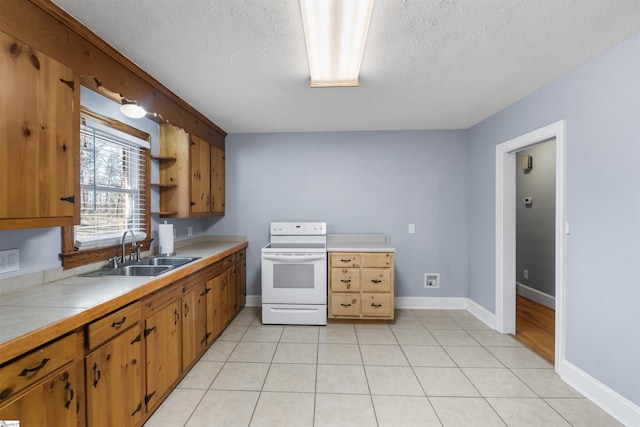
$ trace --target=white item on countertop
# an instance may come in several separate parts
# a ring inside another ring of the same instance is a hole
[[[174,235],[173,224],[168,224],[165,220],[165,224],[159,224],[159,254],[162,256],[170,256],[175,255],[174,246]]]

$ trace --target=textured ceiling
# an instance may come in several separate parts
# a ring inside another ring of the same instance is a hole
[[[61,7],[228,133],[351,130],[456,129],[465,129],[497,112],[607,49],[640,32],[640,0],[376,0],[360,73],[360,86],[353,88],[309,88],[309,76],[299,1],[291,0],[53,0]]]

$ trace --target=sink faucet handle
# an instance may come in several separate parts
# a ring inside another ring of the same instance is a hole
[[[142,244],[138,244],[136,247],[136,261],[138,261],[138,263],[141,259],[141,250],[143,246]]]
[[[109,265],[113,268],[117,268],[118,266],[118,256],[115,256],[108,259]]]

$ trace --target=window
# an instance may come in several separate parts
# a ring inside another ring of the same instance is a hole
[[[146,186],[148,173],[146,160],[149,143],[133,136],[87,118],[83,116],[80,131],[80,225],[75,226],[74,246],[81,250],[118,244],[124,232],[129,229],[133,230],[137,240],[144,240],[147,236],[147,197]]]

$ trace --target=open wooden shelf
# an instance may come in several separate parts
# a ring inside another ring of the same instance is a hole
[[[177,214],[177,212],[161,211],[159,212],[151,212],[152,215],[167,216],[173,216]]]
[[[158,155],[150,155],[151,159],[155,160],[164,161],[175,161],[177,157]]]

